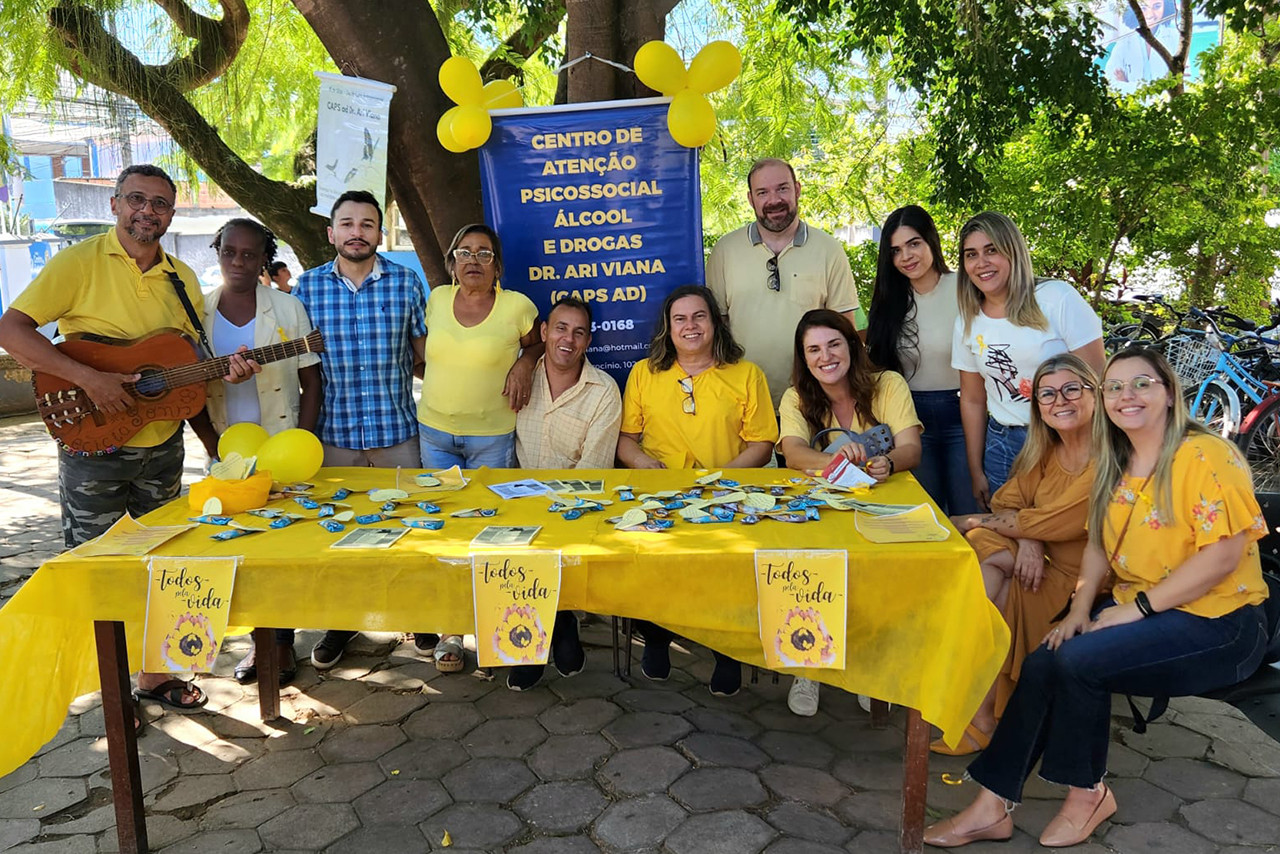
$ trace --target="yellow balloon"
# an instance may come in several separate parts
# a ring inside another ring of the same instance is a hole
[[[250,422],[242,422],[229,426],[219,438],[217,446],[219,458],[224,459],[232,452],[238,453],[246,459],[255,455],[259,449],[268,440],[268,432],[258,424]]]
[[[315,475],[321,467],[323,459],[323,447],[314,434],[302,429],[295,428],[286,430],[269,438],[257,451],[257,469],[263,471],[269,471],[276,482],[289,483],[307,480]]]
[[[458,56],[453,56],[446,60],[439,69],[439,82],[446,95],[458,105],[480,104],[484,101],[483,86],[478,70],[469,58]]]
[[[442,115],[437,125],[437,137],[443,147],[453,153],[462,153],[468,149],[463,145],[453,136],[452,123],[461,107],[453,107]]]
[[[688,74],[683,61],[674,48],[662,41],[654,40],[643,44],[636,53],[633,64],[637,77],[647,86],[666,95],[674,95],[688,86]]]
[[[721,40],[709,43],[700,50],[690,64],[688,74],[689,87],[698,92],[706,94],[725,87],[735,79],[741,71],[742,59],[738,48],[730,42]]]
[[[700,147],[708,143],[714,135],[716,127],[716,117],[714,109],[703,95],[690,89],[685,89],[675,95],[668,110],[667,123],[672,137],[680,145],[690,148]]]
[[[484,85],[484,106],[488,109],[513,108],[523,106],[523,99],[515,84],[511,81],[506,79],[492,80]]]
[[[467,149],[477,148],[483,145],[488,139],[492,131],[492,122],[487,112],[482,106],[474,105],[459,106],[451,124],[452,135],[456,141]]]

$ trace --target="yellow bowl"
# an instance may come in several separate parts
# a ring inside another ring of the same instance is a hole
[[[230,515],[262,507],[267,503],[272,483],[271,473],[267,471],[259,471],[247,479],[231,481],[208,477],[191,485],[189,495],[189,507],[195,512],[200,513],[209,498],[216,497],[222,502],[222,514]]]

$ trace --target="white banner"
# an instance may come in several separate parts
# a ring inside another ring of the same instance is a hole
[[[385,197],[389,106],[396,87],[382,82],[317,71],[320,83],[317,147],[317,166],[316,203],[311,212],[328,218],[334,201],[346,190],[367,190],[383,204]]]

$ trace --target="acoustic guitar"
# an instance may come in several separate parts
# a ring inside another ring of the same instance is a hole
[[[122,412],[109,414],[99,410],[85,391],[58,376],[33,372],[33,382],[39,414],[56,442],[71,453],[99,455],[116,451],[148,424],[158,420],[181,421],[198,414],[206,403],[205,383],[225,376],[229,369],[229,356],[201,360],[195,343],[183,333],[168,328],[129,342],[86,334],[73,334],[56,346],[64,354],[78,362],[103,372],[141,375],[137,381],[123,385],[135,401]],[[304,354],[323,352],[323,335],[317,330],[301,338],[238,353],[243,357],[264,364]]]

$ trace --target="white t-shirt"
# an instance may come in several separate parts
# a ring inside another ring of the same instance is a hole
[[[914,348],[902,346],[908,343],[904,338],[900,338],[899,352],[906,378],[912,391],[954,390],[959,387],[958,373],[952,366],[952,332],[958,313],[956,273],[952,272],[941,276],[935,288],[927,294],[914,294],[915,308],[916,343]]]
[[[223,383],[225,398],[227,425],[244,422],[261,423],[261,410],[257,392],[257,376],[237,384]],[[237,327],[220,313],[215,312],[211,343],[217,356],[224,356],[233,353],[243,345],[251,349],[254,345],[255,320],[251,319],[246,325]]]
[[[1026,426],[1030,420],[1031,382],[1037,368],[1047,358],[1080,348],[1102,336],[1101,321],[1082,297],[1071,285],[1059,280],[1045,280],[1036,286],[1036,300],[1050,325],[1047,330],[1015,326],[1006,318],[991,318],[980,312],[971,323],[969,334],[965,335],[963,317],[956,318],[953,333],[952,364],[957,370],[978,373],[983,377],[987,395],[987,409],[992,418],[1005,426]]]

